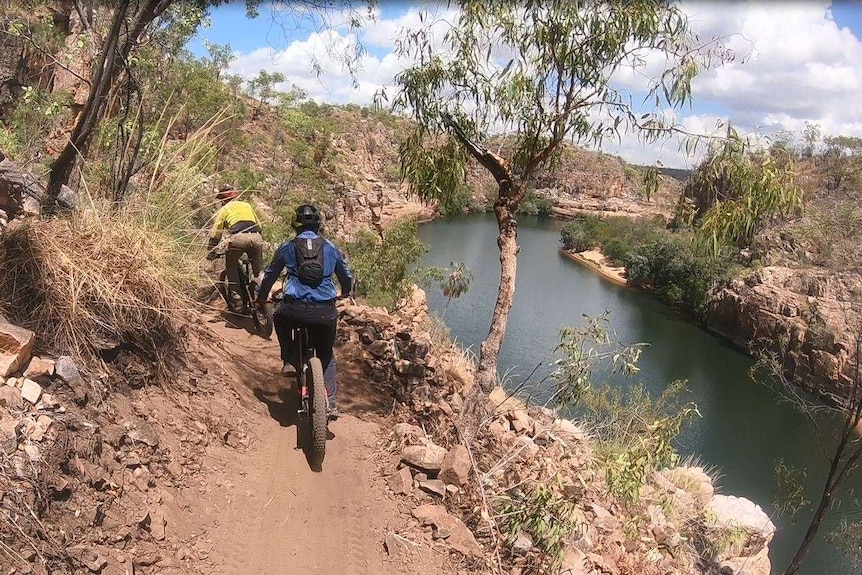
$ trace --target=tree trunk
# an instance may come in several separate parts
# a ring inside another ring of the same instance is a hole
[[[480,388],[487,394],[495,387],[497,379],[497,363],[507,325],[508,318],[514,299],[516,279],[517,255],[519,248],[517,244],[517,222],[514,216],[515,207],[511,206],[507,198],[501,198],[494,204],[499,233],[497,242],[500,254],[500,268],[501,274],[497,297],[488,334],[481,345],[477,377]]]
[[[90,93],[73,131],[69,141],[52,165],[47,191],[44,202],[49,210],[54,209],[62,186],[68,182],[79,157],[85,152],[93,131],[97,125],[100,112],[104,105],[117,70],[117,50],[121,28],[129,8],[129,0],[122,0],[114,13],[112,24],[103,46],[93,74]]]
[[[130,0],[120,0],[114,12],[111,26],[100,53],[99,59],[94,70],[89,95],[68,143],[52,165],[47,192],[45,199],[49,209],[54,207],[62,186],[68,182],[77,162],[85,153],[103,112],[112,88],[129,57],[131,52],[146,28],[169,7],[173,0],[146,0],[143,4],[137,3],[130,26],[125,26],[130,10]],[[124,28],[126,31],[121,44]]]

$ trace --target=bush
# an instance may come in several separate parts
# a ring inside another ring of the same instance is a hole
[[[397,222],[387,228],[381,242],[379,236],[368,230],[362,230],[355,241],[347,245],[345,250],[350,260],[350,265],[357,278],[356,293],[367,300],[369,304],[393,309],[399,300],[406,296],[411,282],[409,270],[420,260],[427,250],[417,235],[417,223],[411,219],[405,219]]]
[[[699,321],[705,321],[708,308],[709,295],[715,287],[732,275],[734,265],[726,255],[716,257],[699,255],[693,250],[689,237],[673,234],[666,234],[658,236],[650,242],[634,248],[628,257],[625,265],[628,282],[634,286],[651,288],[661,300],[670,305],[679,307],[688,312]]]
[[[579,252],[591,249],[599,245],[599,239],[592,222],[587,218],[572,221],[564,226],[561,231],[561,241],[565,249],[570,251]]]

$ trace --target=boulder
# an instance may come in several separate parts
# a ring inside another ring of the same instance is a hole
[[[15,387],[11,387],[7,385],[0,386],[0,408],[6,408],[7,411],[14,412],[22,410],[24,406],[20,390]]]
[[[765,543],[770,543],[775,533],[776,527],[760,506],[745,498],[718,494],[713,496],[709,504],[709,509],[714,519],[714,524],[719,527],[734,528],[742,528],[752,534],[762,537]]]
[[[60,356],[55,363],[55,375],[66,383],[73,386],[83,383],[83,380],[75,363],[69,356]]]
[[[413,479],[409,467],[401,467],[398,471],[387,477],[387,484],[394,493],[402,495],[407,495],[411,493],[413,489]]]
[[[42,387],[33,380],[24,378],[22,383],[21,390],[21,395],[23,399],[34,405],[38,402],[42,394]]]
[[[8,377],[15,372],[29,360],[35,341],[35,335],[32,331],[7,323],[0,323],[0,377]]]
[[[442,466],[443,461],[447,453],[446,449],[429,442],[427,445],[408,446],[402,449],[401,456],[402,461],[410,466],[429,473],[436,476],[439,472]]]
[[[468,450],[465,446],[458,444],[447,452],[441,464],[439,478],[446,483],[461,487],[467,483],[472,466]]]
[[[711,501],[714,494],[714,488],[712,478],[700,467],[680,467],[672,469],[665,469],[660,473],[665,477],[677,488],[682,490],[690,494],[701,509],[703,508]]]
[[[31,359],[26,369],[22,375],[26,378],[35,379],[41,377],[51,376],[54,374],[55,362],[50,359],[44,359],[34,356]]]
[[[471,531],[465,526],[461,520],[449,514],[442,505],[426,504],[413,510],[412,514],[424,526],[431,526],[436,530],[448,533],[446,541],[451,548],[464,555],[480,558],[484,555],[482,549],[476,541]]]
[[[722,571],[742,575],[769,575],[771,567],[768,555],[768,545],[774,535],[776,528],[766,513],[756,504],[745,498],[723,495],[714,495],[708,506],[707,537],[712,540],[728,542],[721,548],[716,550],[715,561],[721,566]],[[743,531],[746,536],[740,538],[739,530]]]

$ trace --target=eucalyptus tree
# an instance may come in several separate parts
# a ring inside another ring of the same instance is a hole
[[[538,170],[556,158],[565,142],[600,145],[606,137],[619,137],[627,130],[638,133],[644,142],[653,142],[679,130],[668,110],[690,101],[692,80],[703,67],[729,57],[717,38],[703,43],[690,29],[686,15],[676,3],[653,0],[593,0],[501,1],[460,0],[451,22],[424,16],[420,26],[404,30],[396,45],[396,55],[411,64],[395,76],[392,109],[409,113],[416,122],[416,129],[401,147],[401,169],[411,191],[424,199],[446,202],[464,182],[468,157],[476,161],[494,177],[497,187],[494,209],[499,232],[500,283],[489,331],[480,348],[478,382],[485,392],[495,386],[498,358],[514,296],[518,248],[516,212]],[[650,61],[664,64],[643,88],[644,102],[636,105],[631,94],[614,84],[619,72],[629,68],[642,75],[649,55]],[[485,147],[492,135],[508,136],[505,155]],[[389,99],[384,88],[378,102]]]

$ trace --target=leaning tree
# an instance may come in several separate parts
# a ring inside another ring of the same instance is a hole
[[[489,331],[479,350],[478,381],[482,390],[489,392],[496,383],[498,358],[514,296],[518,247],[516,212],[538,170],[559,156],[563,143],[600,145],[604,139],[632,131],[649,143],[680,130],[671,110],[691,100],[691,81],[703,67],[731,57],[716,38],[703,43],[689,28],[687,15],[673,2],[650,0],[591,0],[501,1],[459,0],[449,20],[424,14],[420,26],[403,30],[396,47],[397,55],[411,64],[395,77],[392,109],[409,113],[416,122],[415,130],[401,147],[401,169],[411,191],[426,200],[447,201],[464,181],[468,157],[476,161],[494,177],[498,191],[493,205],[499,232],[500,283]],[[619,87],[621,72],[649,79],[635,94]],[[492,136],[502,137],[505,158],[485,147]],[[389,99],[384,88],[378,102]]]

